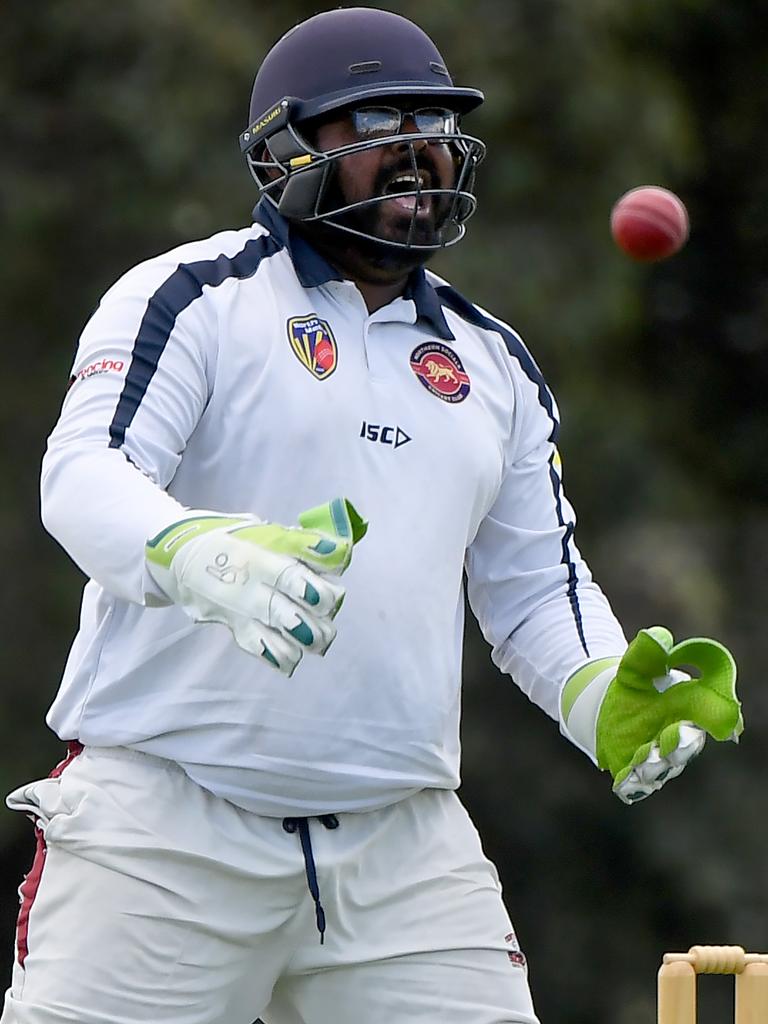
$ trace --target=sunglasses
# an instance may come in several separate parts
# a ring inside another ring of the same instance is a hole
[[[409,112],[393,107],[358,107],[351,111],[352,124],[357,135],[361,140],[400,134],[404,118],[410,118],[414,123],[417,131],[422,134],[451,135],[456,134],[458,129],[458,117],[456,113],[444,108],[422,108]]]

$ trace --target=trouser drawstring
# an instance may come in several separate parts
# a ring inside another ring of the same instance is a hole
[[[287,817],[281,822],[285,831],[292,834],[298,831],[302,850],[308,887],[315,906],[316,923],[322,945],[326,926],[325,913],[320,898],[319,886],[309,830],[309,817]],[[332,814],[316,816],[325,828],[331,830],[339,827],[338,818]]]

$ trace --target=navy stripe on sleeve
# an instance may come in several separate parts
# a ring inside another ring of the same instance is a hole
[[[515,358],[530,381],[536,386],[539,401],[554,425],[548,439],[555,444],[559,433],[559,423],[556,417],[552,397],[541,372],[519,337],[509,328],[486,316],[462,295],[450,286],[442,285],[435,289],[442,303],[472,325],[497,333],[501,336],[510,354]],[[565,521],[562,506],[562,483],[559,475],[550,461],[550,476],[558,523],[563,528],[562,549],[562,562],[568,570],[567,594],[580,642],[587,658],[589,653],[584,633],[582,615],[577,592],[578,582],[575,565],[570,556],[569,548],[574,532],[574,523]]]
[[[254,274],[262,260],[279,252],[282,246],[270,236],[263,236],[248,241],[241,251],[233,256],[220,255],[214,259],[180,264],[151,296],[134,342],[130,367],[109,430],[111,448],[120,448],[124,442],[126,433],[140,406],[178,317],[184,309],[201,296],[205,285],[215,287],[232,278],[244,279]]]
[[[559,433],[559,423],[555,415],[552,397],[540,370],[519,337],[510,329],[485,315],[466,298],[450,286],[444,285],[435,289],[443,304],[473,325],[497,333],[502,337],[509,352],[518,361],[529,380],[536,385],[540,403],[552,421],[553,429],[548,440],[555,444]]]

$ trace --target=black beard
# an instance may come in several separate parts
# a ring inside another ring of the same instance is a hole
[[[427,262],[436,250],[406,247],[438,245],[452,206],[452,196],[432,194],[433,215],[428,219],[418,220],[404,213],[397,225],[403,237],[388,240],[382,229],[384,190],[395,175],[416,170],[426,170],[436,188],[437,176],[431,161],[416,157],[416,167],[410,158],[397,166],[380,169],[372,190],[373,196],[381,196],[382,200],[338,215],[330,221],[318,221],[301,224],[300,231],[333,262],[342,265],[354,265],[359,274],[362,268],[369,269],[373,281],[409,272]],[[329,212],[349,204],[334,174],[326,186],[321,210]],[[342,229],[346,227],[362,234],[350,234]]]
[[[422,266],[435,255],[435,250],[399,248],[373,238],[352,235],[328,222],[316,221],[308,223],[297,222],[294,226],[328,261],[342,271],[351,272],[354,277],[372,284],[378,284],[399,278]],[[351,222],[348,214],[343,221],[358,230],[368,231],[367,225]],[[356,213],[365,211],[351,211]]]

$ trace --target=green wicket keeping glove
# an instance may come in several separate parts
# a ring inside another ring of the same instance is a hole
[[[587,663],[569,677],[560,695],[561,730],[602,768],[610,771],[614,781],[613,790],[622,801],[631,804],[651,794],[681,771],[702,750],[707,734],[719,741],[737,741],[744,727],[736,691],[736,667],[730,652],[715,640],[696,638],[674,644],[672,634],[662,626],[641,630],[621,658],[604,658]]]
[[[368,526],[348,500],[339,498],[299,515],[300,528],[267,523],[248,515],[228,516],[201,510],[171,525],[146,543],[147,570],[172,603],[178,604],[196,622],[216,622],[228,625],[239,647],[290,677],[306,650],[324,656],[337,633],[333,621],[344,599],[344,588],[328,580],[324,574],[341,575],[349,565],[354,544],[364,536]]]

